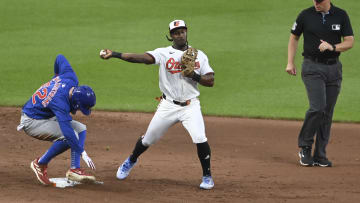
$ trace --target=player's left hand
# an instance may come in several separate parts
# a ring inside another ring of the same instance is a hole
[[[182,71],[181,74],[185,77],[192,77],[194,73],[195,65],[195,61],[197,57],[198,53],[198,50],[192,47],[190,47],[184,52],[181,58],[181,63],[180,61]]]
[[[93,170],[94,170],[96,169],[94,164],[90,157],[87,155],[86,151],[83,151],[81,154],[82,159],[86,162],[87,166]]]
[[[332,45],[327,42],[323,40],[321,40],[320,39],[321,43],[318,48],[319,48],[320,52],[323,52],[327,50],[332,51],[333,51],[333,49]]]

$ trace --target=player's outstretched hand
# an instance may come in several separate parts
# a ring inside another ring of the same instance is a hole
[[[81,155],[82,159],[86,162],[87,166],[93,170],[94,170],[96,169],[94,164],[90,157],[87,155],[86,151],[83,151]]]
[[[108,49],[102,49],[100,52],[100,58],[104,59],[108,59],[111,58],[112,54],[112,51]]]

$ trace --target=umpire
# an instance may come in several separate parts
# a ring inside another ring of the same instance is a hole
[[[333,112],[341,86],[342,78],[342,65],[339,59],[340,53],[352,48],[354,41],[353,33],[349,18],[345,11],[335,6],[328,0],[313,0],[313,6],[302,11],[298,16],[292,28],[288,46],[288,63],[286,68],[286,72],[291,75],[296,75],[296,68],[294,60],[299,39],[303,32],[304,38],[304,50],[303,54],[304,58],[301,75],[306,88],[310,107],[306,113],[304,122],[298,138],[298,145],[301,149],[299,153],[300,160],[300,164],[304,166],[311,166],[332,167],[332,162],[327,159],[326,152],[326,147],[329,141]],[[316,140],[314,152],[314,156],[312,158],[312,145],[316,133]]]

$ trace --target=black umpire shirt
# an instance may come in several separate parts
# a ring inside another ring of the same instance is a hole
[[[295,22],[292,28],[291,33],[299,37],[303,32],[304,38],[304,51],[302,55],[306,57],[314,57],[323,59],[330,58],[334,58],[339,56],[341,52],[334,52],[327,50],[321,53],[318,47],[321,43],[320,39],[332,44],[336,44],[341,43],[342,36],[353,36],[353,32],[350,21],[349,17],[345,11],[331,4],[331,7],[328,13],[317,12],[314,6],[304,10],[300,13]]]

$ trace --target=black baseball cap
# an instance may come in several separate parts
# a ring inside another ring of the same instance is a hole
[[[320,3],[325,0],[314,0],[318,3]]]

